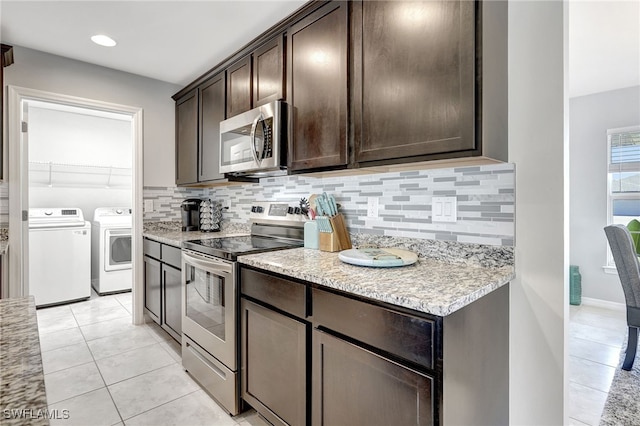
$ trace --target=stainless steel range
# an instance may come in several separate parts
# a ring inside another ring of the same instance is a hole
[[[306,218],[285,203],[257,203],[252,207],[251,220],[251,236],[242,236],[188,241],[183,244],[182,256],[183,294],[182,325],[183,329],[182,352],[182,365],[207,392],[211,394],[232,416],[241,412],[239,366],[239,298],[237,256],[303,246],[303,226]]]

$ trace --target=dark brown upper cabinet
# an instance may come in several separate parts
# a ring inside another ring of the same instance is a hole
[[[280,34],[259,47],[250,54],[239,60],[227,69],[227,117],[231,117],[272,101],[284,98],[284,36]]]
[[[176,100],[176,185],[191,185],[224,180],[224,175],[219,173],[219,164],[220,122],[226,118],[226,86],[225,71],[215,75],[182,97]]]
[[[228,93],[226,108],[227,116],[231,117],[249,110],[252,108],[252,91],[251,55],[248,55],[228,68],[227,71],[227,95]]]
[[[466,1],[434,0],[422,2],[384,1],[359,1],[353,3],[352,30],[353,74],[352,101],[355,159],[359,166],[387,162],[405,162],[439,158],[461,157],[471,155],[477,150],[475,110],[476,100],[476,2]]]
[[[347,67],[348,61],[348,4],[344,2],[330,2],[289,28],[287,44],[287,101],[292,107],[292,134],[290,140],[288,154],[288,166],[291,171],[298,171],[321,168],[333,168],[347,165],[348,161],[347,103],[348,81]]]
[[[285,85],[284,78],[284,36],[280,35],[275,37],[256,50],[253,54],[253,107],[257,107],[273,101],[279,100],[284,98],[284,89]]]
[[[176,101],[176,184],[181,185],[197,183],[198,179],[198,170],[197,166],[198,162],[198,89],[195,89]]]
[[[224,175],[219,172],[220,140],[220,122],[226,118],[225,111],[226,113],[225,92],[226,88],[225,73],[221,72],[213,77],[199,88],[199,117],[200,129],[198,163],[199,169],[198,179],[200,182],[224,179]]]
[[[4,67],[11,65],[14,61],[13,56],[13,47],[5,44],[1,44],[0,61],[0,180],[4,179],[3,156],[3,144],[4,128],[3,121],[4,114],[3,110],[4,104],[3,100],[4,98],[4,80],[3,76],[4,72]]]

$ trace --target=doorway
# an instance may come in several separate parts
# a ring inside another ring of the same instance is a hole
[[[142,256],[142,110],[139,108],[9,86],[9,136],[8,140],[9,162],[9,297],[19,297],[34,294],[35,287],[30,288],[29,209],[33,207],[64,207],[76,207],[83,212],[86,221],[92,221],[95,208],[109,206],[131,209],[131,274],[134,323],[142,323],[142,306],[143,298],[141,262]],[[95,146],[89,146],[87,135],[91,128],[104,137],[109,134],[110,138],[93,137]],[[74,132],[64,133],[61,123],[71,121],[79,126]],[[114,143],[116,133],[122,141]],[[91,276],[93,285],[97,277]],[[42,130],[45,125],[49,126],[49,130]]]

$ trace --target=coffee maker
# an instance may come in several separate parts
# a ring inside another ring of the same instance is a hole
[[[198,231],[200,223],[200,209],[199,209],[201,200],[193,198],[191,199],[185,199],[181,204],[182,227],[182,231]]]

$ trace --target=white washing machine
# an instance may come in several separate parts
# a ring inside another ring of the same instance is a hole
[[[131,291],[132,287],[131,239],[132,217],[130,208],[116,207],[104,207],[95,209],[92,225],[93,229],[92,238],[91,283],[96,292],[101,295],[111,293]]]
[[[29,212],[29,293],[34,296],[36,306],[52,305],[89,298],[91,294],[91,224],[85,221],[81,208],[31,208]]]

